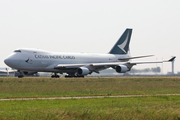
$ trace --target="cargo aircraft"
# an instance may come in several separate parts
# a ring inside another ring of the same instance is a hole
[[[129,47],[132,31],[133,30],[127,28],[119,39],[109,52],[110,53],[104,54],[82,53],[73,53],[57,52],[53,52],[37,49],[31,49],[27,48],[17,49],[10,55],[4,60],[5,64],[14,69],[17,69],[20,73],[19,78],[32,74],[39,72],[50,72],[55,73],[50,77],[54,78],[58,78],[59,77],[58,73],[62,74],[64,73],[68,74],[64,77],[85,77],[83,76],[93,73],[91,72],[99,73],[99,71],[109,68],[112,68],[116,70],[116,72],[121,73],[125,73],[131,70],[132,67],[137,64],[154,63],[159,63],[172,61],[175,58],[171,58],[171,59],[166,61],[152,62],[130,62],[131,59],[141,58],[145,57],[149,57],[153,55],[151,55],[131,57],[129,53]]]

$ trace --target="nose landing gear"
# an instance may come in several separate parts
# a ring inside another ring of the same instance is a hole
[[[21,74],[17,76],[19,77],[17,78],[23,78],[25,76]]]
[[[25,76],[23,72],[19,70],[18,71],[19,73],[18,78],[23,78]]]

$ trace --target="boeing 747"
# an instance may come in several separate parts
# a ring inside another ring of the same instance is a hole
[[[109,52],[110,53],[104,54],[80,53],[73,53],[57,52],[53,52],[37,49],[26,49],[28,48],[17,49],[10,55],[4,60],[5,64],[14,69],[17,69],[20,73],[19,78],[23,77],[26,75],[33,74],[39,72],[50,72],[55,73],[50,77],[54,78],[58,78],[59,77],[58,73],[62,74],[64,73],[69,74],[65,77],[85,77],[83,76],[93,73],[91,72],[99,73],[99,71],[106,69],[111,67],[112,68],[116,70],[116,72],[120,73],[124,73],[130,71],[133,66],[137,64],[152,63],[159,63],[171,61],[172,59],[166,61],[152,62],[131,62],[128,60],[139,58],[148,57],[152,55],[150,55],[133,57],[130,56],[129,51],[129,47],[132,31],[132,29],[126,29],[122,35],[118,40],[116,43]]]

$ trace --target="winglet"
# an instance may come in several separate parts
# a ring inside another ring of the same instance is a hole
[[[176,56],[173,57],[167,61],[171,62],[175,60]]]

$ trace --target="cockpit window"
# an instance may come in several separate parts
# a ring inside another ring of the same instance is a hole
[[[21,52],[21,50],[16,50],[13,52]]]

